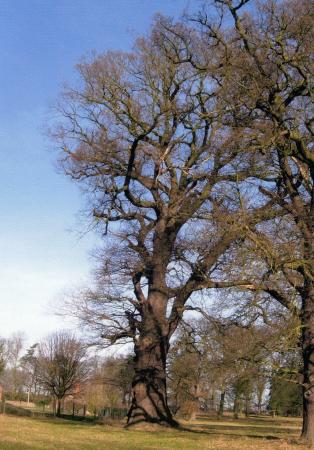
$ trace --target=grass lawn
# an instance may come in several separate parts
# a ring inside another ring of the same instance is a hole
[[[295,442],[299,434],[300,424],[300,419],[285,418],[273,419],[268,417],[233,420],[231,419],[215,420],[204,417],[192,422],[183,422],[184,430],[176,431],[164,429],[155,431],[135,430],[126,430],[121,426],[97,425],[61,419],[42,419],[19,417],[11,415],[0,415],[0,450],[41,450],[45,449],[64,450],[84,450],[117,449],[121,450],[158,449],[175,449],[186,450],[209,449],[231,450],[235,449],[270,450],[280,449],[286,450],[307,448]]]

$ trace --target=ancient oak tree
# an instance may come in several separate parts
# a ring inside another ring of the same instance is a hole
[[[258,153],[248,152],[238,144],[237,129],[223,122],[225,104],[220,101],[222,85],[220,56],[215,42],[204,42],[201,33],[182,25],[161,18],[156,21],[149,37],[138,40],[132,53],[111,52],[96,56],[78,65],[81,83],[65,91],[59,107],[63,120],[54,134],[61,147],[60,164],[67,175],[82,185],[88,196],[88,211],[93,222],[105,237],[105,246],[99,256],[98,282],[96,288],[82,292],[74,313],[106,343],[112,344],[133,339],[135,355],[135,374],[133,382],[133,397],[128,419],[129,424],[145,421],[176,425],[167,403],[166,380],[166,361],[170,340],[182,317],[186,304],[199,290],[231,286],[214,274],[225,252],[239,240],[244,238],[247,228],[268,217],[274,203],[272,199],[244,208],[238,191],[245,188],[246,179],[254,174],[262,178],[269,176]],[[188,54],[192,47],[194,60]]]

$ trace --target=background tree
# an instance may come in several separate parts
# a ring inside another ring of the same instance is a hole
[[[19,368],[19,364],[21,355],[23,348],[25,337],[22,332],[18,332],[11,335],[7,340],[7,355],[8,365],[10,368],[10,377],[12,385],[12,391],[16,396],[20,392],[23,384],[23,376]]]
[[[242,410],[247,416],[251,410],[261,412],[262,404],[266,405],[266,388],[276,373],[282,373],[285,366],[285,381],[296,384],[298,367],[290,362],[291,369],[288,374],[288,355],[296,357],[298,353],[299,328],[297,318],[279,307],[276,315],[272,307],[272,319],[270,319],[270,311],[260,311],[260,305],[242,305],[244,298],[232,300],[231,293],[225,300],[227,306],[223,309],[224,301],[217,299],[217,309],[214,304],[210,309],[200,308],[202,315],[198,320],[194,319],[180,327],[169,355],[169,386],[172,405],[178,410],[192,415],[199,411],[200,406],[216,410],[219,416],[223,414],[225,402],[231,410],[231,401],[236,419]],[[262,322],[265,315],[267,323]]]
[[[203,391],[205,379],[207,383],[210,382],[210,375],[206,369],[206,358],[197,344],[197,336],[192,332],[190,327],[181,325],[176,334],[175,339],[168,356],[168,368],[167,368],[169,396],[172,410],[177,414],[183,417],[195,420],[195,416],[199,409],[200,398],[204,396]]]
[[[313,353],[314,319],[313,282],[314,267],[313,232],[314,228],[313,127],[313,4],[312,0],[267,2],[259,3],[248,0],[215,0],[219,20],[215,21],[206,14],[200,14],[198,21],[208,42],[215,41],[220,50],[221,74],[225,88],[220,93],[225,98],[226,124],[233,124],[238,130],[239,145],[251,147],[252,152],[263,154],[273,176],[261,183],[255,183],[258,202],[263,196],[275,202],[285,220],[286,226],[295,232],[295,239],[287,253],[272,255],[268,233],[255,226],[252,230],[252,237],[260,250],[266,248],[267,258],[272,270],[265,270],[261,277],[252,275],[252,289],[265,291],[275,299],[289,308],[300,307],[300,316],[302,324],[303,374],[304,403],[302,437],[310,443],[314,442],[314,422]],[[190,47],[189,57],[193,65],[200,63],[197,58],[193,60],[193,54]],[[188,48],[186,39],[182,39]]]
[[[38,344],[37,365],[38,381],[43,388],[50,392],[57,401],[57,408],[56,412],[57,416],[61,416],[61,401],[68,395],[69,395],[79,388],[81,384],[85,381],[88,373],[88,367],[86,361],[86,349],[82,344],[75,336],[67,332],[56,332]]]
[[[269,402],[268,406],[271,412],[284,416],[298,416],[302,414],[303,399],[302,396],[302,386],[298,384],[276,378],[276,375],[271,383],[270,388],[270,395]]]
[[[133,375],[133,355],[127,355],[126,356],[99,358],[94,359],[94,363],[89,375],[85,388],[85,396],[88,406],[92,411],[101,409],[105,407],[126,407],[130,405],[131,399],[131,390]]]
[[[24,343],[24,335],[20,332],[12,334],[9,338],[3,338],[1,341],[1,356],[2,364],[1,383],[5,392],[6,396],[8,396],[12,399],[21,399],[23,396],[23,390],[25,378],[25,375],[20,366],[20,359]]]
[[[28,401],[29,403],[30,393],[36,396],[37,392],[38,384],[38,360],[36,351],[38,346],[37,342],[31,346],[27,351],[25,355],[20,358],[20,365],[21,369],[25,372],[25,384],[27,389],[28,395]]]
[[[5,368],[6,364],[6,342],[4,338],[0,338],[0,375],[2,374]]]

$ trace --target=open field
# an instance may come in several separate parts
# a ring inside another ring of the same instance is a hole
[[[122,426],[97,425],[60,419],[39,419],[20,417],[9,415],[0,415],[0,450],[41,450],[45,449],[64,450],[128,449],[132,450],[145,449],[178,449],[183,450],[210,449],[231,450],[235,449],[268,450],[279,450],[302,449],[307,448],[296,443],[300,427],[300,420],[291,418],[255,418],[235,420],[227,419],[219,421],[203,417],[191,423],[183,423],[185,429],[180,431],[166,430],[149,431],[145,430],[125,430]]]

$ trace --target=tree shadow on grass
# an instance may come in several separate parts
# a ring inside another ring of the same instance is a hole
[[[191,424],[191,429],[198,427],[201,429],[207,430],[213,429],[221,432],[231,430],[229,431],[241,430],[248,435],[252,432],[259,433],[271,433],[275,435],[285,433],[294,433],[298,430],[291,428],[282,428],[278,426],[276,427],[272,426],[266,427],[268,426],[246,426],[239,424],[232,425],[214,424],[213,425],[209,424],[205,424],[199,425],[195,424]]]
[[[241,418],[235,419],[231,417],[227,416],[220,418],[214,417],[211,415],[201,415],[196,418],[197,422],[202,422],[207,423],[214,422],[232,423],[239,426],[260,425],[273,428],[274,424],[277,427],[284,426],[301,428],[301,419],[296,417],[290,418],[280,417],[279,419],[268,416],[251,416],[247,418]]]
[[[208,437],[210,436],[214,437],[214,436],[227,439],[231,438],[234,439],[238,439],[239,441],[244,438],[274,441],[280,441],[286,439],[284,436],[280,437],[279,436],[267,435],[260,435],[254,434],[250,435],[246,434],[226,433],[227,434],[216,431],[211,431],[193,430],[186,428],[181,428],[174,430],[176,433],[180,432],[185,433],[196,434],[200,436]],[[289,439],[291,438],[290,436]]]
[[[181,431],[193,433],[201,435],[217,435],[227,437],[225,438],[231,437],[244,438],[242,437],[259,439],[276,440],[280,440],[286,437],[282,435],[288,435],[289,438],[297,431],[292,429],[287,428],[283,429],[278,427],[274,428],[274,427],[264,427],[255,427],[251,426],[249,427],[241,426],[241,424],[237,425],[227,426],[229,425],[218,425],[204,424],[200,425],[196,424],[195,425],[191,424],[190,426],[181,426],[179,430]]]
[[[32,420],[43,423],[48,423],[52,425],[57,425],[68,426],[72,428],[78,428],[82,426],[87,427],[93,427],[100,424],[94,421],[76,421],[69,417],[69,418],[62,417],[60,418],[56,417],[53,417],[49,418],[31,418],[31,421]]]
[[[170,432],[172,429],[174,433],[188,433],[206,436],[218,436],[228,438],[236,438],[240,439],[244,437],[255,439],[263,439],[271,441],[276,441],[285,439],[285,436],[275,436],[280,433],[287,435],[289,439],[296,430],[287,428],[283,429],[278,427],[272,427],[271,432],[275,434],[269,434],[269,427],[245,427],[240,424],[230,425],[217,424],[213,425],[209,424],[192,424],[188,426],[181,426],[178,428],[166,428]],[[67,418],[61,417],[63,418],[53,418],[49,419],[45,418],[40,419],[36,418],[31,419],[41,422],[45,422],[53,425],[64,426],[72,428],[87,427],[94,427],[101,424],[89,421],[79,421],[71,420],[70,416]],[[120,428],[122,432],[125,428],[121,422],[111,425],[115,429]],[[151,433],[155,434],[155,431],[147,430],[143,429],[143,432]],[[161,426],[160,431],[166,427]],[[128,430],[132,432],[132,428]],[[237,433],[233,432],[237,429]]]
[[[223,433],[222,431],[218,431],[214,429],[212,430],[198,430],[187,428],[180,428],[180,431],[198,434],[198,435],[217,436],[228,438],[231,437],[235,437],[239,439],[243,438],[243,437],[255,439],[261,439],[274,440],[274,441],[283,439],[283,437],[280,437],[272,435],[260,435],[243,433],[239,434],[235,433]]]

